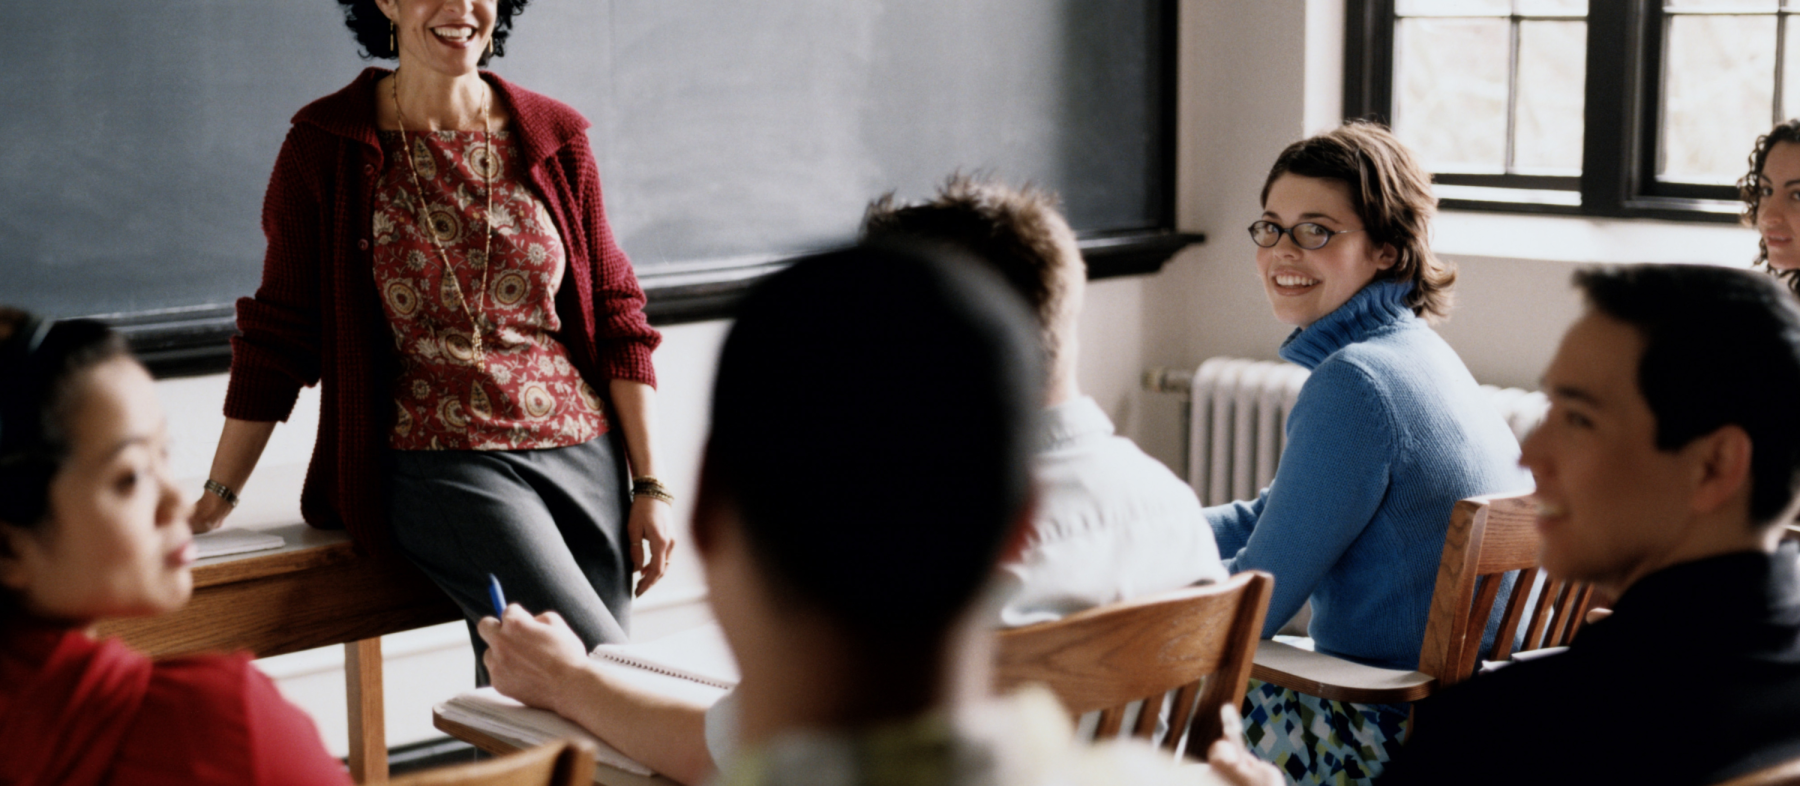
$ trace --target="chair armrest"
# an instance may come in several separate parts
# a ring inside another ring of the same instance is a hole
[[[1422,672],[1381,668],[1364,665],[1270,640],[1262,640],[1254,656],[1251,677],[1305,694],[1333,700],[1367,704],[1384,704],[1416,701],[1432,694],[1437,679]]]

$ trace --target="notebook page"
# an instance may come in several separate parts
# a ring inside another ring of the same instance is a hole
[[[594,648],[591,657],[597,660],[628,665],[647,671],[680,678],[721,689],[733,688],[740,678],[734,655],[717,623],[710,623],[641,644],[603,644]]]

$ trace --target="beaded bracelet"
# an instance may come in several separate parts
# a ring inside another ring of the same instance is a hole
[[[212,479],[207,479],[203,486],[204,491],[212,493],[224,500],[233,509],[237,508],[240,501],[238,495],[222,484]]]

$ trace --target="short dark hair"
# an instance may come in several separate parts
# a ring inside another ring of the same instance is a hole
[[[344,16],[345,26],[350,29],[364,59],[396,59],[399,53],[389,45],[391,22],[373,0],[338,0]],[[491,58],[505,55],[505,43],[510,34],[514,16],[522,12],[529,0],[498,0]],[[491,56],[485,53],[479,62],[485,66]]]
[[[1711,266],[1656,264],[1584,269],[1573,276],[1593,310],[1636,327],[1645,342],[1636,381],[1656,421],[1655,445],[1662,450],[1673,451],[1728,424],[1746,431],[1753,447],[1751,474],[1751,517],[1758,526],[1770,523],[1792,502],[1800,476],[1800,303],[1775,280],[1749,271]]]
[[[0,379],[6,382],[0,385],[0,522],[19,527],[35,527],[48,517],[48,487],[69,453],[69,421],[76,403],[74,382],[82,372],[108,360],[129,355],[123,338],[102,323],[90,320],[69,320],[53,323],[17,309],[0,307]]]
[[[1041,387],[1035,339],[1022,302],[976,262],[946,260],[950,251],[884,244],[863,246],[801,260],[759,285],[743,303],[721,353],[714,390],[706,482],[737,504],[749,546],[771,583],[806,607],[822,612],[864,642],[914,639],[942,634],[988,580],[1010,527],[1017,522],[1030,495],[1029,460]]]
[[[1355,210],[1372,243],[1392,245],[1398,253],[1394,266],[1377,273],[1376,278],[1406,281],[1414,285],[1404,302],[1419,316],[1432,320],[1448,317],[1456,274],[1454,267],[1437,257],[1430,248],[1429,224],[1437,206],[1430,178],[1411,151],[1383,126],[1372,122],[1353,120],[1336,129],[1293,143],[1280,154],[1267,175],[1260,197],[1265,207],[1272,184],[1284,174],[1335,180],[1346,184]]]
[[[1751,169],[1738,181],[1739,196],[1745,204],[1742,216],[1745,224],[1755,227],[1758,218],[1760,205],[1760,180],[1770,152],[1776,144],[1785,142],[1800,144],[1800,119],[1789,119],[1778,124],[1767,133],[1758,137],[1748,160]],[[1793,292],[1800,293],[1800,270],[1777,271],[1769,266],[1766,241],[1759,236],[1758,253],[1755,264],[1784,281]]]
[[[1045,354],[1052,365],[1062,357],[1068,337],[1062,334],[1073,327],[1071,310],[1079,304],[1079,294],[1086,281],[1086,267],[1074,234],[1058,209],[1055,194],[1029,185],[1016,188],[997,181],[957,173],[948,178],[934,197],[921,203],[901,204],[891,192],[871,203],[864,212],[863,231],[865,238],[892,237],[950,243],[986,262],[1024,298],[1037,317]]]

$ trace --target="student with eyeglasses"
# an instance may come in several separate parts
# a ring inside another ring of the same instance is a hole
[[[1229,572],[1263,569],[1277,577],[1263,636],[1272,636],[1311,599],[1309,633],[1318,651],[1369,665],[1415,670],[1452,506],[1465,496],[1531,489],[1531,478],[1518,466],[1519,444],[1455,352],[1428,325],[1448,313],[1455,272],[1428,248],[1429,222],[1435,206],[1428,177],[1410,152],[1380,125],[1355,122],[1289,146],[1271,168],[1261,195],[1264,212],[1248,229],[1256,248],[1256,267],[1276,319],[1295,328],[1279,349],[1281,357],[1312,370],[1286,424],[1286,443],[1274,481],[1255,498],[1205,509]],[[1407,705],[1358,705],[1332,701],[1252,680],[1245,715],[1254,752],[1282,768],[1296,783],[1366,783],[1378,773],[1404,733]]]

